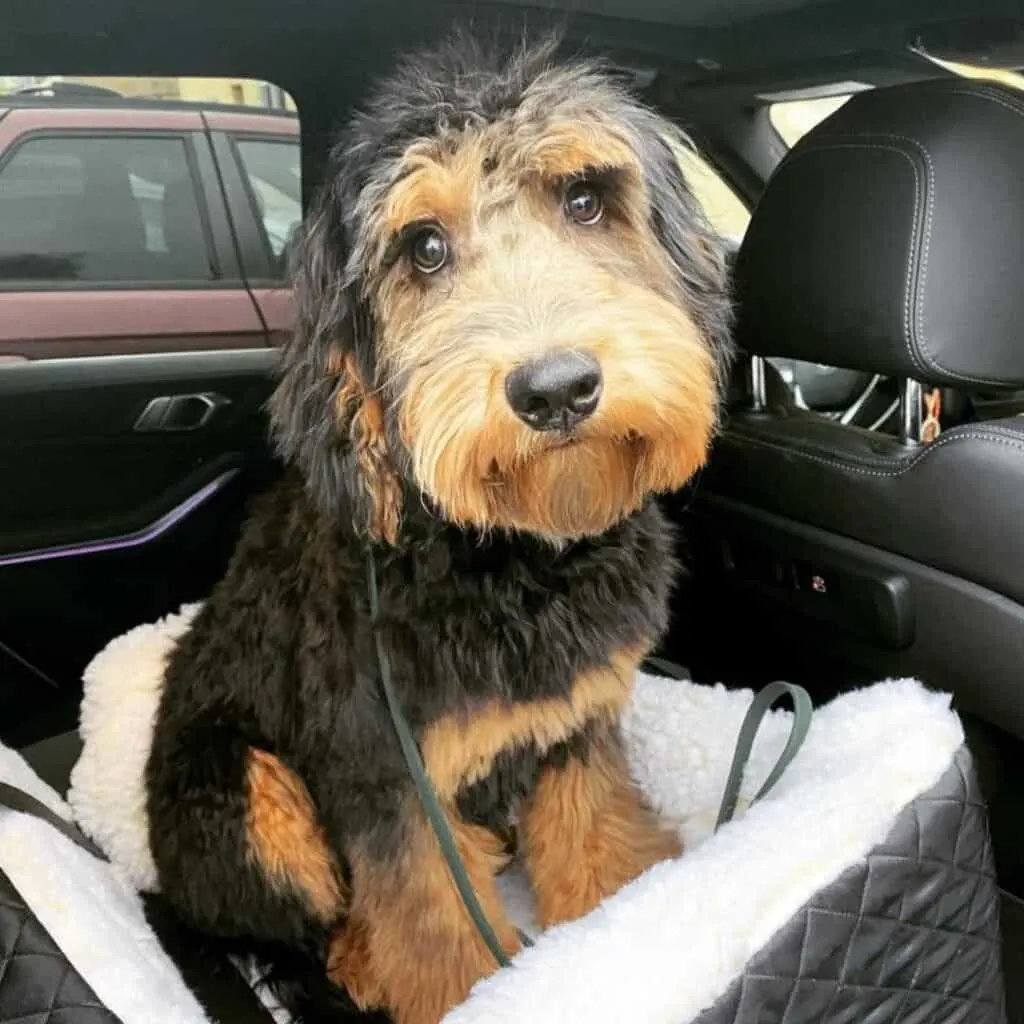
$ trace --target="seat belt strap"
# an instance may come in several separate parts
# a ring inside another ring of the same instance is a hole
[[[47,805],[28,793],[5,782],[0,782],[0,807],[29,815],[43,821],[60,832],[73,843],[103,861],[109,860],[97,845],[85,836],[79,828],[50,809]]]

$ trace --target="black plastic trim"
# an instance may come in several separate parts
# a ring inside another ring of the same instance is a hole
[[[796,642],[821,661],[821,684],[829,683],[829,674],[855,666],[872,678],[915,677],[929,685],[956,695],[957,705],[1024,739],[1024,687],[1020,681],[1020,666],[1024,656],[1024,606],[984,587],[892,553],[737,502],[698,492],[683,515],[693,544],[713,533],[744,535],[812,562],[824,559],[850,560],[904,580],[912,603],[914,640],[902,650],[887,648],[862,637],[851,635],[807,615],[798,605],[749,588],[732,586],[723,576],[694,576],[703,606],[736,622],[756,614],[761,635],[769,635],[781,651]]]

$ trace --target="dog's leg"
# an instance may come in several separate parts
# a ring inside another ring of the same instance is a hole
[[[367,843],[361,852],[352,854],[352,911],[347,924],[332,945],[331,977],[369,1007],[381,1002],[393,1015],[397,1024],[437,1024],[449,1009],[464,1000],[475,983],[498,968],[496,962],[467,914],[433,832],[417,807],[406,814],[398,844],[385,854],[369,852]],[[487,830],[460,822],[452,812],[449,817],[458,848],[477,897],[502,946],[510,956],[519,949],[519,937],[507,917],[495,884],[495,875],[508,861],[500,842]]]
[[[663,827],[655,814],[645,803],[632,780],[617,731],[609,726],[591,739],[584,754],[546,766],[525,809],[522,832],[525,857],[537,901],[538,920],[543,928],[582,916],[656,862],[678,856],[682,848],[675,834]]]
[[[304,783],[283,761],[225,730],[200,728],[179,733],[150,762],[148,773],[151,842],[163,894],[189,923],[214,935],[281,942],[314,951],[345,910],[345,891],[336,860],[328,846]]]

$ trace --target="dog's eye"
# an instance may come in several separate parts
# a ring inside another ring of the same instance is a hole
[[[416,233],[411,242],[411,258],[416,269],[425,274],[431,274],[440,270],[448,262],[449,250],[447,239],[441,230],[436,227],[426,227]]]
[[[569,186],[565,193],[564,206],[566,216],[576,223],[587,226],[598,223],[603,216],[604,206],[600,192],[594,184],[586,181],[577,181]]]

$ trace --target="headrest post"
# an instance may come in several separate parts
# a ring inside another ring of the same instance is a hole
[[[923,389],[921,383],[912,379],[906,379],[902,385],[899,398],[900,428],[900,440],[904,443],[910,445],[922,444],[923,399]]]
[[[749,368],[751,405],[753,412],[764,412],[767,408],[767,393],[765,365],[764,357],[757,355],[752,355]]]

